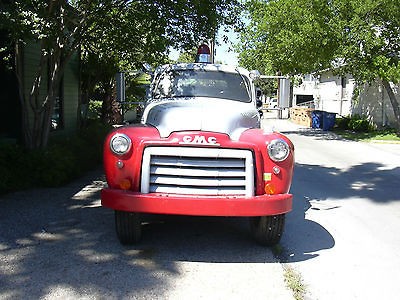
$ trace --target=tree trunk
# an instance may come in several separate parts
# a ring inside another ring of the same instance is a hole
[[[395,118],[396,122],[397,131],[400,133],[400,111],[399,102],[398,102],[394,93],[391,87],[389,82],[386,80],[382,80],[382,82],[389,96],[390,101],[392,105]]]
[[[103,87],[104,89],[102,108],[102,122],[106,124],[121,124],[122,122],[122,117],[120,109],[120,105],[115,99],[113,91],[114,90],[113,79],[110,79],[108,83]]]
[[[21,44],[16,43],[15,50],[15,69],[19,87],[19,99],[21,104],[22,116],[22,126],[24,146],[28,149],[46,148],[48,143],[49,135],[51,127],[51,122],[55,101],[56,92],[59,87],[61,75],[72,54],[79,46],[78,40],[75,40],[74,35],[77,34],[78,28],[75,28],[70,35],[64,36],[66,32],[65,21],[65,12],[64,7],[68,1],[62,0],[49,1],[47,17],[57,16],[57,23],[53,23],[58,28],[59,36],[55,37],[45,38],[40,40],[40,56],[33,82],[27,83],[23,75],[23,68],[24,64],[22,54]],[[43,88],[44,81],[41,79],[48,74],[47,87]],[[30,87],[29,95],[26,94],[27,87]],[[39,93],[45,91],[44,95]]]

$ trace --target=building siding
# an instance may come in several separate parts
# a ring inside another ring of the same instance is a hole
[[[63,86],[61,90],[63,94],[62,96],[63,116],[63,127],[59,130],[50,133],[53,134],[70,134],[75,132],[77,128],[77,110],[79,102],[79,55],[74,55],[65,67],[63,79],[61,83]],[[37,73],[40,57],[40,45],[37,43],[29,43],[24,49],[24,77],[25,95],[27,100],[29,99],[29,95],[31,90],[33,81]],[[45,96],[46,96],[48,84],[48,70],[46,66],[42,71],[42,81],[39,94],[40,101],[43,101]]]
[[[77,120],[78,114],[79,96],[79,64],[78,55],[74,55],[68,64],[65,69],[63,84],[63,88],[64,96],[63,94],[64,116],[64,129],[66,133],[71,133],[76,131],[78,122]]]

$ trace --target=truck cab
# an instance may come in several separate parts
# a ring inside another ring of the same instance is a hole
[[[254,80],[257,74],[238,67],[206,63],[166,64],[157,68],[152,79],[150,96],[144,110],[141,123],[116,128],[107,136],[104,146],[104,166],[108,187],[103,189],[101,195],[102,206],[115,210],[116,233],[121,243],[130,244],[138,242],[142,234],[141,226],[142,214],[169,214],[174,215],[240,217],[249,218],[251,231],[256,241],[268,246],[278,243],[283,233],[285,216],[292,208],[292,196],[289,192],[294,168],[294,147],[290,140],[282,134],[261,128]]]

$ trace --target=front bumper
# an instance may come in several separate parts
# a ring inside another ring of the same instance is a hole
[[[186,215],[199,216],[262,216],[283,214],[289,212],[292,208],[292,200],[293,196],[289,194],[263,195],[251,197],[239,196],[209,196],[187,195],[152,193],[146,194],[115,189],[103,189],[101,192],[101,202],[103,206],[116,210],[132,212],[158,214]]]

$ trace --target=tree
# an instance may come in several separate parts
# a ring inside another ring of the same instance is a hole
[[[253,0],[247,2],[250,23],[242,33],[242,39],[239,48],[243,51],[239,58],[242,63],[253,64],[258,63],[260,57],[271,69],[291,75],[315,72],[328,68],[340,73],[350,73],[359,82],[370,82],[377,79],[382,81],[389,95],[399,130],[400,130],[400,110],[399,103],[389,82],[398,83],[400,79],[400,68],[399,64],[400,48],[400,12],[397,1],[385,0],[333,0],[329,1],[321,0],[278,0],[273,1]]]
[[[85,60],[90,61],[89,55],[94,55],[103,68],[107,64],[108,76],[115,70],[133,67],[144,61],[157,62],[166,57],[166,49],[171,45],[187,48],[200,40],[212,37],[219,25],[233,23],[237,15],[232,12],[236,8],[237,0],[209,0],[205,1],[195,0],[156,1],[144,0],[139,1],[117,0],[23,0],[7,1],[1,2],[0,29],[5,30],[9,33],[9,43],[3,49],[15,47],[15,59],[13,68],[19,81],[20,99],[22,111],[24,142],[28,149],[43,148],[47,146],[56,92],[66,65],[74,53],[81,49]],[[35,78],[30,84],[30,93],[26,96],[22,78],[22,57],[21,50],[25,41],[34,41],[40,44],[40,55]],[[40,88],[44,83],[43,77],[46,73],[50,74],[47,84],[47,93],[43,98],[39,94]],[[104,86],[109,91],[111,82]]]
[[[191,50],[183,51],[179,53],[179,58],[178,56],[177,62],[186,63],[194,62],[196,58],[197,54],[198,47],[193,47]]]
[[[18,80],[20,100],[22,111],[22,124],[24,144],[28,149],[43,148],[47,146],[51,123],[51,117],[54,106],[56,93],[66,65],[72,56],[79,48],[83,41],[88,40],[93,30],[91,24],[95,24],[95,18],[104,15],[112,8],[122,8],[123,4],[116,4],[111,1],[104,2],[102,6],[96,1],[82,2],[77,1],[57,0],[42,1],[38,0],[21,0],[19,1],[4,1],[1,13],[1,27],[9,32],[10,44],[5,46],[15,47],[15,59],[13,68]],[[24,44],[28,41],[34,41],[40,45],[39,62],[36,68],[34,79],[31,83],[26,83],[30,86],[28,95],[24,94],[27,89],[23,80],[23,60],[22,51]],[[39,93],[43,84],[47,85],[47,92],[43,97]],[[48,74],[47,82],[43,79]]]

